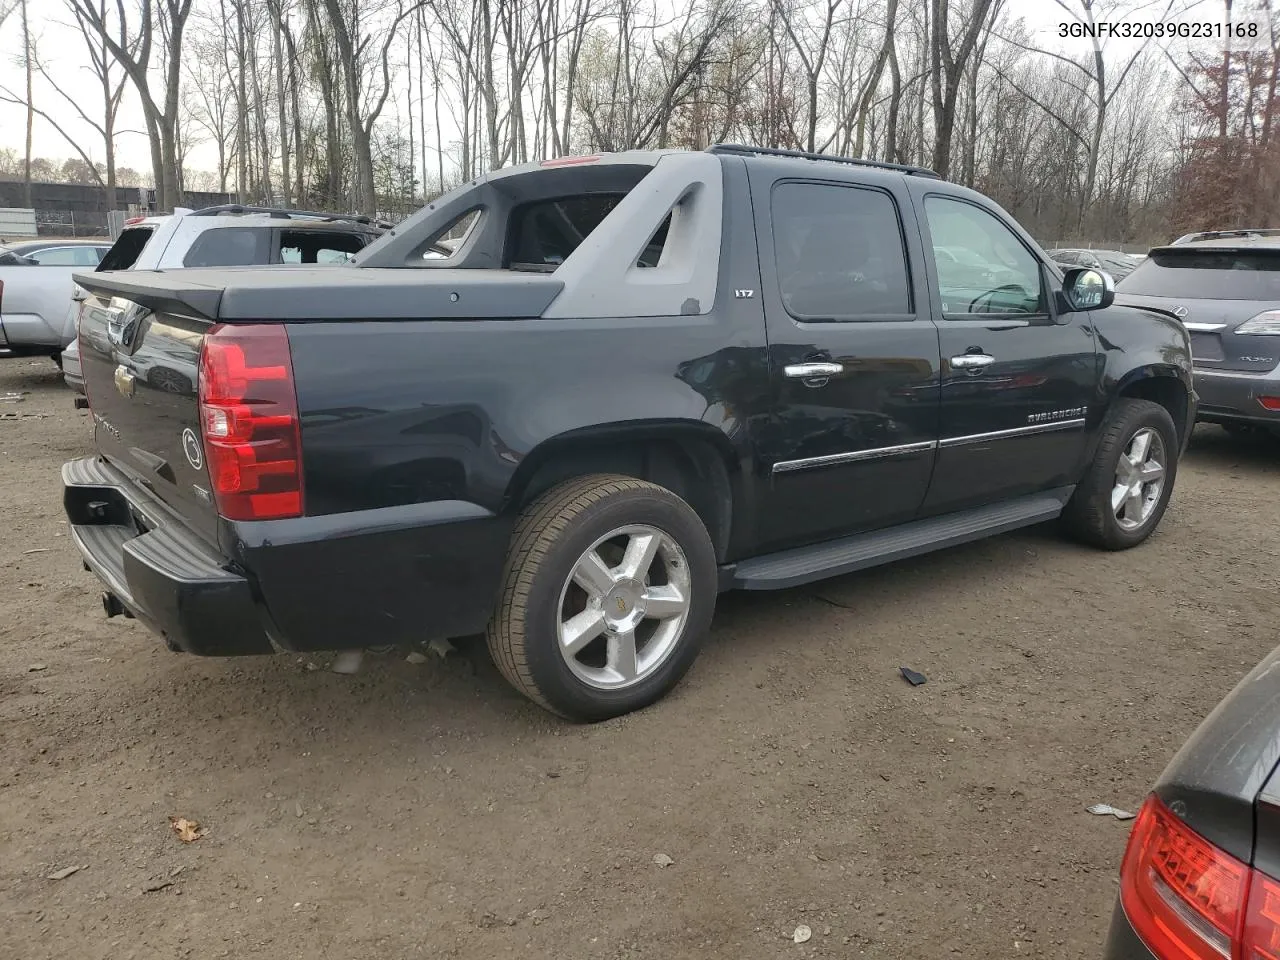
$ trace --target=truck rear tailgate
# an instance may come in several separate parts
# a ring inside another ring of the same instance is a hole
[[[246,267],[77,274],[76,281],[87,291],[79,326],[81,365],[101,455],[156,496],[211,544],[219,540],[219,504],[229,519],[267,519],[283,500],[270,500],[274,480],[268,476],[260,487],[264,514],[255,514],[252,503],[238,516],[228,510],[223,470],[271,473],[291,462],[299,472],[297,444],[281,454],[290,438],[242,439],[231,463],[204,433],[210,425],[200,423],[200,368],[224,339],[263,342],[274,331],[279,350],[258,349],[259,361],[246,368],[236,346],[229,364],[211,366],[250,391],[230,397],[223,407],[262,405],[268,415],[276,411],[298,417],[286,332],[291,324],[431,319],[457,321],[538,317],[564,287],[555,277],[494,270],[426,269],[378,269],[331,266],[314,268]],[[276,517],[305,512],[305,478],[295,473],[293,512],[275,512]],[[291,411],[272,406],[277,386],[289,395]],[[256,372],[275,380],[272,368],[288,383],[267,384]],[[208,457],[219,482],[212,485]],[[259,426],[274,418],[257,416]]]
[[[201,344],[213,321],[175,303],[155,311],[127,298],[94,292],[83,302],[79,330],[82,372],[94,422],[98,451],[134,482],[150,491],[211,543],[217,541],[217,517],[206,469],[199,417],[197,389]]]

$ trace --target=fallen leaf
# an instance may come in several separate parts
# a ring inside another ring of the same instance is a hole
[[[173,830],[179,839],[185,843],[191,843],[201,838],[208,832],[206,828],[202,828],[199,822],[182,817],[170,817],[169,821]]]
[[[64,868],[53,873],[47,876],[47,880],[60,881],[82,870],[87,868],[87,865],[76,865]]]

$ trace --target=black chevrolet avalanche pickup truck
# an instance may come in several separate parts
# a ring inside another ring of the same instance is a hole
[[[348,266],[317,268],[217,268],[83,274],[80,347],[98,454],[64,466],[65,510],[86,565],[105,585],[105,611],[141,619],[177,651],[216,656],[357,648],[484,634],[497,667],[527,697],[571,720],[600,720],[648,705],[673,688],[695,659],[721,590],[784,588],[1055,519],[1084,542],[1115,550],[1144,542],[1163,517],[1195,413],[1188,335],[1172,315],[1115,304],[1110,277],[1089,269],[1060,270],[1012,218],[986,198],[922,169],[725,144],[703,152],[664,151],[567,158],[497,170],[439,199],[360,252]],[[188,392],[156,391],[145,373],[161,364],[183,373]]]

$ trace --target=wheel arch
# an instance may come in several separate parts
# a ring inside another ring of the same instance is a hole
[[[735,505],[742,502],[743,471],[729,437],[713,426],[700,420],[665,419],[602,424],[568,431],[544,440],[525,456],[510,479],[503,498],[503,510],[519,511],[552,486],[591,473],[619,474],[660,484],[685,500],[703,521],[714,545],[718,562],[725,561],[734,529]]]
[[[1119,398],[1141,399],[1156,403],[1166,409],[1174,423],[1179,443],[1179,449],[1183,448],[1194,422],[1194,415],[1189,403],[1191,393],[1183,379],[1184,373],[1174,365],[1152,365],[1131,371],[1116,384],[1109,407]]]

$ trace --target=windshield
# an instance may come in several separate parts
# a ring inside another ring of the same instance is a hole
[[[1238,250],[1227,248],[1201,248],[1152,252],[1117,287],[1119,292],[1157,297],[1235,300],[1280,300],[1280,250]]]

